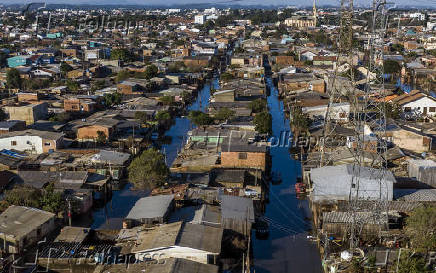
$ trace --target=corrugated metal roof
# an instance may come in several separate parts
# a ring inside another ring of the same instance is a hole
[[[152,196],[142,198],[137,201],[135,205],[130,211],[126,218],[127,219],[145,219],[163,217],[167,211],[171,203],[174,199],[174,195],[158,195]]]

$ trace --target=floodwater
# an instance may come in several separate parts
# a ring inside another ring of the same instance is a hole
[[[131,209],[139,199],[148,195],[150,191],[144,191],[132,190],[132,184],[127,183],[122,190],[113,191],[112,199],[102,208],[96,210],[92,212],[93,220],[91,228],[96,229],[117,229],[122,228],[122,221],[127,215]],[[166,162],[169,167],[177,156],[178,152],[184,144],[186,140],[187,132],[192,129],[193,126],[187,117],[177,117],[174,124],[164,135],[171,137],[171,143],[162,145],[162,150],[166,157]],[[205,83],[204,87],[199,91],[197,98],[188,108],[189,111],[194,110],[200,110],[205,111],[209,104],[211,85],[216,89],[218,89],[218,80],[215,79],[210,82]]]
[[[305,217],[310,217],[310,212],[307,200],[300,200],[296,198],[294,187],[297,176],[301,176],[301,164],[297,161],[290,158],[289,148],[284,145],[279,145],[276,147],[271,147],[272,167],[272,172],[280,172],[282,179],[282,183],[278,185],[270,185],[269,197],[270,201],[267,205],[265,214],[265,218],[270,224],[270,230],[269,237],[264,240],[256,239],[253,231],[253,247],[254,269],[256,273],[322,273],[320,256],[316,244],[307,239],[308,231],[311,226],[310,222],[305,220]],[[267,83],[271,90],[268,100],[268,104],[272,118],[272,122],[273,136],[277,139],[285,132],[290,133],[290,128],[289,121],[285,116],[283,109],[283,104],[278,98],[278,91],[274,86],[271,79],[267,77]]]

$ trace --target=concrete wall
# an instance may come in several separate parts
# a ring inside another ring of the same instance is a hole
[[[159,260],[157,259],[174,258],[180,258],[189,260],[205,264],[208,264],[208,255],[213,255],[217,256],[219,254],[216,254],[196,249],[189,248],[189,247],[172,246],[170,247],[151,250],[148,250],[135,254],[136,259],[141,260],[154,259]]]
[[[39,154],[44,152],[43,147],[43,142],[40,136],[16,136],[14,137],[0,138],[0,149],[14,149],[20,151],[33,151]]]

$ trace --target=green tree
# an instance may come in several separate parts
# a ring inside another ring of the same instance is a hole
[[[112,50],[111,55],[111,59],[114,60],[118,60],[126,62],[133,61],[134,59],[132,54],[125,48],[120,48]]]
[[[404,46],[401,44],[393,44],[391,47],[391,51],[394,52],[400,52],[400,53],[404,51]]]
[[[249,106],[252,112],[255,113],[259,113],[267,110],[267,103],[266,99],[265,99],[260,98],[250,102]]]
[[[219,110],[214,116],[215,119],[221,122],[228,120],[229,120],[235,116],[235,111],[232,110],[228,108],[224,107],[222,108],[219,109]]]
[[[425,273],[430,271],[425,270],[425,259],[416,255],[411,255],[406,251],[405,251],[401,253],[400,262],[398,268],[398,272],[401,273]]]
[[[60,67],[60,71],[63,77],[64,75],[64,78],[67,74],[69,72],[73,70],[73,67],[68,64],[65,62],[61,62]]]
[[[20,74],[18,70],[14,68],[12,68],[8,70],[6,74],[6,84],[7,88],[14,89],[20,89],[22,86],[22,80],[20,76]]]
[[[117,92],[113,92],[115,93],[109,93],[104,95],[104,99],[106,107],[107,106],[111,106],[120,104],[122,100],[122,94]]]
[[[158,67],[154,65],[150,65],[148,66],[147,66],[144,73],[145,73],[145,77],[146,79],[150,79],[157,76],[158,74]]]
[[[104,133],[106,132],[101,131],[97,131],[97,139],[96,139],[99,144],[102,144],[106,142],[107,138],[106,134]]]
[[[43,193],[39,201],[41,209],[47,211],[54,213],[58,213],[64,210],[66,206],[65,207],[66,203],[63,197],[61,192],[56,192],[54,189],[54,185],[55,184],[51,183],[43,190]]]
[[[400,73],[401,71],[401,65],[397,61],[391,60],[385,60],[383,64],[384,66],[384,73],[389,74],[391,74],[391,80],[393,80],[394,75],[396,75]]]
[[[76,92],[78,91],[80,87],[78,83],[78,82],[71,80],[67,80],[66,83],[67,88],[72,92]]]
[[[170,120],[171,120],[171,116],[169,112],[164,110],[157,112],[155,119],[156,117],[156,120],[160,122],[160,123],[164,123]]]
[[[256,115],[254,118],[253,123],[254,121],[256,131],[257,131],[262,134],[271,134],[272,132],[272,119],[271,114],[265,111],[257,114]]]
[[[197,126],[203,126],[212,124],[213,119],[207,114],[201,111],[191,111],[188,116],[189,119]]]
[[[220,75],[220,79],[225,82],[229,81],[233,79],[234,79],[234,77],[231,73],[225,72]]]
[[[399,119],[403,116],[402,115],[403,111],[402,112],[402,107],[397,104],[398,103],[393,103],[387,102],[385,105],[386,118]]]
[[[137,120],[143,124],[145,124],[149,121],[149,117],[145,111],[137,111],[134,116],[136,120]]]
[[[165,163],[164,156],[156,149],[152,148],[152,149],[145,150],[142,154],[134,159],[128,168],[129,180],[134,184],[135,188],[142,189],[152,189],[164,185],[166,182],[169,174],[169,170]]]
[[[427,251],[436,249],[436,207],[419,207],[413,211],[411,215],[406,219],[406,233],[410,239],[413,248],[419,251]]]
[[[0,121],[2,121],[6,120],[8,116],[3,109],[4,108],[0,108]]]
[[[297,137],[303,133],[307,133],[309,129],[310,124],[310,120],[307,114],[303,113],[302,109],[299,107],[293,107],[291,110],[291,127],[296,137]]]
[[[173,105],[175,102],[175,97],[173,96],[166,95],[162,97],[161,96],[160,101],[165,105]]]
[[[115,80],[118,84],[119,83],[129,78],[130,76],[130,72],[126,70],[122,70],[118,72],[116,77]]]

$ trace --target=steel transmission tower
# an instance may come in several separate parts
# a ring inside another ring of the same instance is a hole
[[[334,139],[337,123],[333,121],[335,105],[341,102],[344,98],[348,98],[351,113],[350,126],[355,132],[349,149],[355,161],[352,167],[352,179],[350,187],[348,212],[353,216],[349,228],[350,249],[354,249],[357,245],[363,225],[369,221],[383,225],[387,224],[387,209],[388,189],[385,180],[387,170],[386,153],[387,149],[386,136],[386,123],[384,77],[383,58],[384,39],[386,34],[386,0],[373,0],[373,13],[372,20],[369,24],[371,30],[367,45],[368,55],[365,86],[363,91],[355,88],[355,81],[353,73],[354,58],[353,49],[353,0],[341,0],[341,13],[337,62],[334,74],[328,85],[329,102],[324,121],[323,136],[319,143],[320,158],[319,163],[320,167],[332,164],[332,158],[329,145]],[[369,176],[373,180],[378,181],[379,191],[378,199],[373,197],[369,207],[366,199],[370,199],[366,188],[359,183],[362,176]],[[338,68],[346,63],[349,65],[349,79],[341,81],[338,75]],[[366,162],[366,155],[370,152],[375,154],[374,168],[365,168]]]
[[[328,87],[329,102],[324,120],[323,134],[319,144],[320,154],[319,167],[331,164],[332,159],[329,147],[336,142],[341,140],[336,139],[335,129],[337,124],[331,119],[335,114],[335,106],[342,102],[345,97],[349,97],[349,93],[354,89],[353,60],[353,47],[352,49],[353,31],[352,27],[353,23],[353,0],[341,0],[340,23],[340,29],[337,43],[338,47],[338,54],[336,58],[336,65],[332,79],[328,81]],[[338,80],[338,70],[344,63],[348,63],[350,75],[350,85],[346,86],[343,85],[343,80]]]

